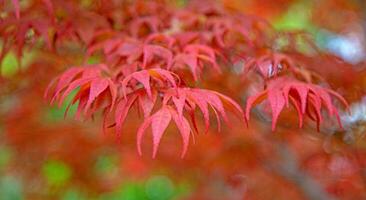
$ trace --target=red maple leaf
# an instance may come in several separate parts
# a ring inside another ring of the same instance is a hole
[[[294,67],[295,69],[297,67],[295,62],[288,56],[284,54],[278,53],[267,53],[258,57],[249,57],[249,58],[245,60],[244,67],[244,71],[243,76],[246,76],[248,72],[253,70],[259,73],[262,77],[266,79],[271,77],[278,76],[281,71],[290,70],[294,71]]]
[[[83,67],[77,67],[71,68],[65,72],[59,77],[54,80],[49,86],[45,93],[45,97],[52,96],[51,103],[57,101],[59,106],[61,106],[67,96],[74,90],[79,89],[77,93],[69,106],[79,101],[76,116],[78,118],[83,110],[85,116],[88,117],[92,116],[95,111],[99,109],[104,109],[108,108],[111,110],[113,109],[117,98],[117,87],[115,82],[109,77],[105,75],[108,71],[107,65],[100,64],[99,65],[95,65]]]
[[[332,90],[308,83],[301,82],[295,79],[284,77],[280,77],[269,82],[267,88],[263,91],[255,95],[248,98],[246,106],[246,118],[249,119],[251,108],[256,105],[267,99],[272,111],[272,130],[274,130],[279,116],[285,105],[288,107],[290,102],[295,107],[299,116],[299,126],[302,127],[303,123],[303,115],[306,114],[317,123],[318,130],[320,124],[322,121],[322,116],[321,111],[322,107],[326,108],[329,115],[331,116],[335,115],[337,118],[340,126],[342,127],[337,110],[332,101],[332,97],[334,97],[340,101],[348,109],[348,105],[345,99],[337,93]]]
[[[170,89],[166,91],[163,100],[163,104],[162,108],[149,117],[145,117],[144,121],[141,125],[137,133],[137,145],[139,154],[141,154],[141,141],[145,131],[151,124],[153,137],[153,157],[155,157],[162,136],[172,119],[173,119],[179,130],[183,141],[183,146],[182,157],[184,156],[187,150],[190,134],[192,129],[190,124],[184,115],[186,112],[191,118],[191,122],[195,127],[195,113],[194,113],[196,106],[202,112],[207,132],[210,124],[209,107],[214,111],[217,121],[219,132],[220,130],[220,118],[223,118],[226,123],[229,123],[225,109],[225,107],[238,114],[238,116],[244,121],[244,115],[240,106],[230,98],[217,92],[203,89],[183,88],[178,88],[176,89]]]

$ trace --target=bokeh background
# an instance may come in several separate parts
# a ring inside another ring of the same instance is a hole
[[[361,100],[366,84],[365,70],[366,46],[366,1],[362,0],[221,0],[226,8],[244,13],[258,15],[269,21],[278,31],[293,30],[304,30],[311,33],[318,46],[327,51],[344,59],[347,63],[342,66],[342,70],[326,68],[329,72],[328,80],[334,85],[342,85],[344,89],[349,91],[347,98],[352,100],[352,116],[344,115],[342,119],[346,125],[346,134],[323,129],[324,135],[310,129],[300,130],[295,128],[269,135],[257,132],[270,132],[267,124],[253,121],[248,129],[242,126],[226,128],[223,132],[197,135],[195,144],[191,144],[187,156],[180,160],[179,153],[180,143],[178,134],[174,134],[174,128],[170,128],[169,134],[163,140],[156,160],[150,157],[150,145],[147,141],[143,157],[138,156],[135,144],[135,133],[138,123],[133,123],[134,117],[130,117],[127,121],[121,141],[117,140],[112,131],[102,135],[101,119],[97,117],[92,121],[75,120],[71,117],[76,108],[71,108],[70,115],[64,119],[66,104],[59,107],[50,105],[43,98],[44,90],[51,79],[71,64],[81,60],[80,56],[71,52],[65,52],[62,59],[46,53],[31,49],[26,50],[21,60],[21,68],[14,52],[6,54],[1,64],[0,95],[0,200],[45,199],[78,200],[120,200],[221,199],[366,199],[366,144],[363,137],[366,125],[366,99]],[[93,4],[92,0],[82,0],[86,6]],[[177,4],[183,6],[187,1],[179,0]]]

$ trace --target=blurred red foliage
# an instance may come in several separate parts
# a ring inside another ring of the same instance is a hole
[[[298,44],[305,36],[298,32],[277,32],[265,19],[280,14],[293,1],[285,0],[275,4],[270,1],[205,1],[192,1],[181,7],[169,1],[110,1],[98,0],[87,3],[69,0],[31,0],[26,5],[15,1],[0,1],[5,13],[0,19],[1,59],[13,51],[20,60],[28,50],[35,51],[35,59],[25,68],[21,68],[13,77],[0,77],[1,100],[9,104],[8,108],[1,109],[0,120],[4,127],[4,142],[16,151],[15,160],[8,169],[8,173],[18,173],[25,181],[27,196],[36,199],[52,199],[66,188],[61,187],[47,195],[41,190],[48,183],[38,178],[43,164],[48,159],[59,159],[67,163],[73,170],[71,185],[77,185],[94,197],[101,193],[111,191],[124,178],[143,179],[161,168],[176,181],[185,180],[194,183],[195,190],[187,199],[271,199],[275,196],[279,199],[366,199],[365,168],[366,160],[365,141],[361,138],[350,144],[345,144],[346,136],[361,137],[358,133],[364,130],[365,124],[350,124],[342,120],[346,115],[347,102],[356,103],[365,93],[365,72],[343,61],[337,57],[319,50],[311,39],[306,38],[305,44],[310,54],[302,51]],[[102,151],[117,152],[120,167],[115,172],[118,176],[98,174],[92,169]],[[50,108],[46,101],[56,102],[61,106],[66,103],[84,122],[69,119],[52,121],[48,115]],[[154,158],[160,143],[162,147],[156,159],[137,156],[136,145],[140,154],[151,145]],[[183,142],[182,160],[177,153],[179,146],[174,135],[161,136],[165,133],[179,132]],[[293,112],[288,109],[289,101],[297,111],[302,130],[294,126],[296,118]],[[345,128],[334,127],[333,114]],[[278,48],[276,43],[284,39],[288,44]],[[153,135],[143,134],[151,125]],[[249,113],[255,104],[253,115],[248,123]],[[317,122],[317,133],[309,119]],[[152,140],[153,144],[146,143],[142,136]],[[334,3],[337,8],[349,7]],[[227,126],[220,126],[221,120],[225,121]],[[241,109],[246,102],[245,114]],[[90,122],[89,118],[103,123]],[[241,13],[249,10],[251,15]],[[173,121],[176,127],[168,125]],[[254,15],[260,11],[260,17]]]

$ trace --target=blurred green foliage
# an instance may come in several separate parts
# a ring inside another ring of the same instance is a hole
[[[20,181],[14,177],[10,176],[5,176],[0,179],[0,199],[3,200],[20,200],[24,199],[23,197],[22,186]]]
[[[86,62],[88,64],[97,64],[101,62],[101,58],[97,56],[92,56],[88,58]]]
[[[65,184],[69,180],[72,175],[72,171],[68,165],[61,161],[55,160],[49,160],[45,162],[42,168],[42,173],[45,178],[46,179],[48,184],[56,186],[61,186]]]
[[[169,178],[165,176],[154,176],[156,177],[151,177],[146,183],[145,187],[145,191],[149,199],[160,200],[166,200],[171,199],[175,191],[174,185],[173,184]]]
[[[12,152],[8,147],[2,146],[0,148],[0,170],[4,168],[8,165],[10,161],[12,156]]]
[[[110,171],[115,171],[117,168],[118,158],[116,155],[110,154],[112,155],[103,155],[98,157],[95,165],[95,169],[97,173],[104,174],[112,172]]]
[[[312,29],[312,25],[310,17],[311,17],[311,9],[313,5],[312,5],[311,1],[298,1],[291,5],[286,13],[285,13],[278,19],[273,23],[274,27],[278,30],[308,30]]]
[[[190,193],[190,184],[182,183],[174,184],[172,180],[168,176],[160,175],[154,175],[149,178],[145,181],[124,181],[115,191],[108,193],[100,195],[99,200],[160,200],[169,200],[180,199]]]
[[[67,191],[62,195],[61,200],[82,200],[86,199],[85,195],[81,192],[75,189],[71,189]]]
[[[30,64],[34,57],[35,52],[33,51],[24,51],[24,53],[19,61],[15,53],[10,51],[4,57],[1,63],[1,74],[3,77],[10,78],[16,74],[19,70],[24,69]],[[1,48],[1,44],[0,46]]]
[[[64,119],[66,110],[68,109],[68,116],[74,116],[77,110],[77,107],[79,102],[77,102],[68,108],[68,106],[71,102],[75,95],[77,94],[78,90],[73,90],[66,98],[66,99],[60,107],[58,107],[57,102],[55,105],[47,107],[47,109],[45,113],[44,120],[47,122],[56,122],[63,121]]]

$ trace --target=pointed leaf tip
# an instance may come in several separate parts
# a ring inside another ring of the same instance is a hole
[[[171,115],[168,109],[164,107],[163,108],[153,115],[151,124],[152,128],[153,142],[153,158],[155,158],[157,153],[158,147],[161,140],[161,138],[164,132],[168,126],[171,120]]]

